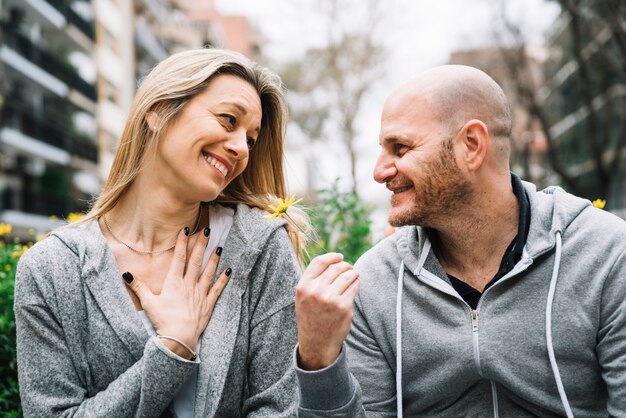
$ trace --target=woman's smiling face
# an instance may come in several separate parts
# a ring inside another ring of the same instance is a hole
[[[159,142],[152,170],[149,170],[151,176],[156,176],[161,184],[190,200],[205,201],[214,200],[228,184],[246,169],[249,156],[259,135],[262,116],[261,100],[255,88],[246,81],[236,76],[226,74],[216,76],[211,80],[206,89],[192,98],[165,129]]]

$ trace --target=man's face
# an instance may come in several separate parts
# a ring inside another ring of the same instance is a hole
[[[383,111],[381,126],[380,142],[382,149],[374,171],[374,177],[377,182],[386,184],[387,188],[393,193],[389,215],[389,222],[392,226],[417,225],[435,227],[455,212],[467,197],[471,188],[469,181],[458,167],[455,159],[452,141],[457,135],[446,128],[446,121],[436,119],[424,101],[395,95],[388,100]]]

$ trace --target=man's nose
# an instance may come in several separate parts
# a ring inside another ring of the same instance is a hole
[[[384,183],[391,179],[397,174],[397,170],[393,161],[393,159],[383,153],[382,152],[376,163],[373,174],[374,180],[379,183]]]

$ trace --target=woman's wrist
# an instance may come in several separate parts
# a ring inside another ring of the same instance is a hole
[[[193,347],[178,338],[166,335],[157,334],[157,336],[160,340],[162,344],[172,352],[181,357],[185,359],[193,361],[197,358],[197,354],[195,350],[195,343]]]

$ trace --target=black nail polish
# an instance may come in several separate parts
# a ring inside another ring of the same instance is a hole
[[[130,284],[134,279],[133,275],[129,272],[126,272],[122,274],[123,279],[125,280],[127,284]]]
[[[189,236],[190,231],[188,227],[185,227],[184,230],[184,234],[187,236]]]
[[[228,278],[232,273],[232,269],[231,268],[227,268],[225,272],[225,274]]]
[[[203,232],[205,237],[208,237],[210,233],[210,229],[209,227],[205,227]]]
[[[217,247],[216,252],[217,255],[220,256],[221,256],[222,252],[222,247]]]

